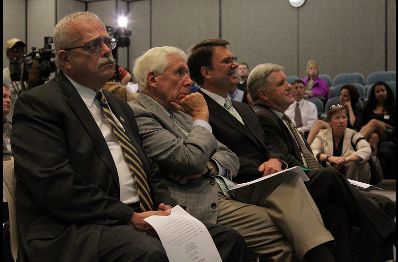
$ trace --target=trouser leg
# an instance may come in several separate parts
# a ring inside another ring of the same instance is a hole
[[[227,198],[221,194],[219,194],[219,213],[217,219],[217,224],[230,226],[242,235],[248,247],[257,255],[269,258],[272,261],[293,261],[293,252],[285,237],[274,224],[264,208],[257,206],[236,201]]]
[[[282,175],[272,177],[264,183],[258,183],[241,189],[236,193],[237,200],[259,205],[264,206],[273,222],[284,234],[293,248],[298,258],[302,259],[307,252],[313,248],[322,244],[334,240],[329,231],[327,231],[323,223],[322,218],[316,205],[301,179],[296,173],[287,173]]]
[[[204,223],[208,230],[216,246],[223,261],[230,261],[245,262],[249,261],[252,255],[249,250],[242,236],[236,231],[229,227],[221,225],[217,225],[206,223]]]

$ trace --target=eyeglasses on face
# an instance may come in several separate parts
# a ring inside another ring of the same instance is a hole
[[[113,39],[108,37],[104,37],[102,38],[100,37],[89,42],[84,45],[75,47],[67,48],[62,49],[66,51],[79,48],[84,48],[88,50],[88,51],[92,53],[96,53],[100,51],[103,43],[104,44],[109,48],[112,49],[116,48],[117,42],[117,41]]]
[[[222,60],[221,61],[220,63],[228,65],[234,64],[232,63],[237,62],[237,57],[235,56],[230,56],[232,57],[227,57]]]

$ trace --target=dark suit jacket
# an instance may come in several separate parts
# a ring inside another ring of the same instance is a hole
[[[269,150],[265,144],[264,139],[264,134],[259,123],[256,115],[248,105],[237,101],[232,101],[234,107],[241,116],[245,124],[245,126],[241,123],[220,105],[207,95],[201,92],[204,96],[208,106],[209,112],[209,122],[212,127],[213,133],[217,140],[225,145],[239,157],[240,167],[238,174],[234,179],[234,181],[239,183],[249,181],[260,177],[261,175],[258,170],[259,166],[270,158],[275,157],[283,159],[282,155]]]
[[[35,258],[39,261],[96,261],[98,257],[98,243],[101,232],[106,225],[127,224],[134,210],[120,201],[120,192],[118,176],[114,162],[103,135],[80,96],[64,74],[60,73],[56,78],[41,86],[36,87],[17,99],[13,120],[12,148],[15,159],[16,193],[16,205],[19,241],[19,249],[18,260]],[[151,193],[156,207],[161,202],[168,204],[176,204],[168,195],[167,188],[160,183],[160,175],[156,168],[143,153],[134,114],[128,105],[112,94],[104,92],[113,112],[121,121],[131,141],[136,147],[151,186]]]
[[[273,151],[280,152],[283,154],[286,161],[290,167],[295,166],[302,166],[303,164],[301,155],[300,150],[294,138],[291,134],[289,130],[283,122],[270,108],[265,105],[261,104],[256,104],[253,108],[258,118],[262,128],[265,134],[265,142]],[[312,151],[305,139],[304,140],[306,145],[310,152]]]

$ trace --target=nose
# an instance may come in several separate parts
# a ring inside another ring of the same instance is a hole
[[[101,51],[101,56],[107,57],[112,56],[112,49],[102,41],[101,44],[101,48],[100,53]]]
[[[185,78],[184,82],[185,80],[185,85],[192,86],[193,82],[189,75],[187,74],[186,74]]]

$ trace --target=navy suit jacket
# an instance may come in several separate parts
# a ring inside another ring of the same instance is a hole
[[[127,224],[135,210],[120,201],[120,190],[117,170],[106,142],[94,119],[78,93],[63,73],[59,73],[56,78],[41,86],[35,87],[19,97],[16,102],[13,120],[12,148],[15,160],[16,192],[16,206],[19,242],[18,260],[36,257],[43,261],[70,261],[78,256],[81,261],[93,261],[97,260],[99,236],[105,225]],[[169,196],[167,188],[160,182],[161,178],[157,168],[145,155],[141,149],[142,145],[133,113],[129,106],[114,95],[104,91],[106,97],[114,114],[119,118],[132,142],[136,147],[151,187],[151,194],[156,208],[161,201],[167,204],[175,204],[174,200]]]

